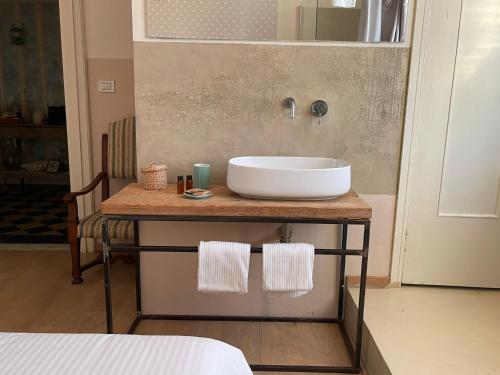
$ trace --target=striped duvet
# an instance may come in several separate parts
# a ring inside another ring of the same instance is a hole
[[[141,374],[196,375],[253,375],[241,351],[227,344],[212,339],[174,336],[142,336],[75,334],[42,334],[0,333],[0,374],[31,375],[131,375]]]

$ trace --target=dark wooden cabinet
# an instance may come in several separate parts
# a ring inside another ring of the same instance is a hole
[[[0,137],[8,137],[26,139],[43,139],[66,140],[67,136],[66,127],[65,125],[34,124],[7,123],[0,122]]]
[[[24,155],[29,155],[31,150],[22,149],[22,140],[33,139],[43,139],[51,141],[66,141],[67,137],[66,125],[36,124],[26,124],[15,122],[0,122],[0,139],[9,138],[16,140],[20,152]],[[54,183],[60,184],[65,183],[69,184],[69,174],[67,171],[54,173],[43,171],[28,171],[21,168],[9,168],[4,164],[6,148],[0,146],[0,183],[6,184],[8,178],[13,178],[20,179],[21,183],[26,179],[40,179],[49,180]],[[46,159],[49,159],[48,154],[50,150],[46,149]]]

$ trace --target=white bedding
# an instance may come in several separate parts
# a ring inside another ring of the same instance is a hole
[[[91,334],[42,334],[0,333],[0,374],[31,375],[147,375],[151,374],[186,375],[253,375],[242,352],[238,349],[222,342],[204,338],[172,336],[95,335]]]

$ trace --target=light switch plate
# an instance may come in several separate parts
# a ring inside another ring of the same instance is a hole
[[[105,81],[98,81],[98,92],[105,93],[115,93],[115,81],[113,80],[107,80]]]

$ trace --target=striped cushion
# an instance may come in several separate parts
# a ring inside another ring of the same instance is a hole
[[[125,178],[136,179],[136,142],[135,121],[135,117],[129,117],[109,124],[108,145],[108,173],[110,178]]]
[[[97,212],[81,220],[78,226],[78,238],[102,238],[102,215],[101,211],[97,211]],[[134,239],[133,222],[131,221],[119,220],[110,220],[108,223],[108,229],[110,238],[117,239]]]

